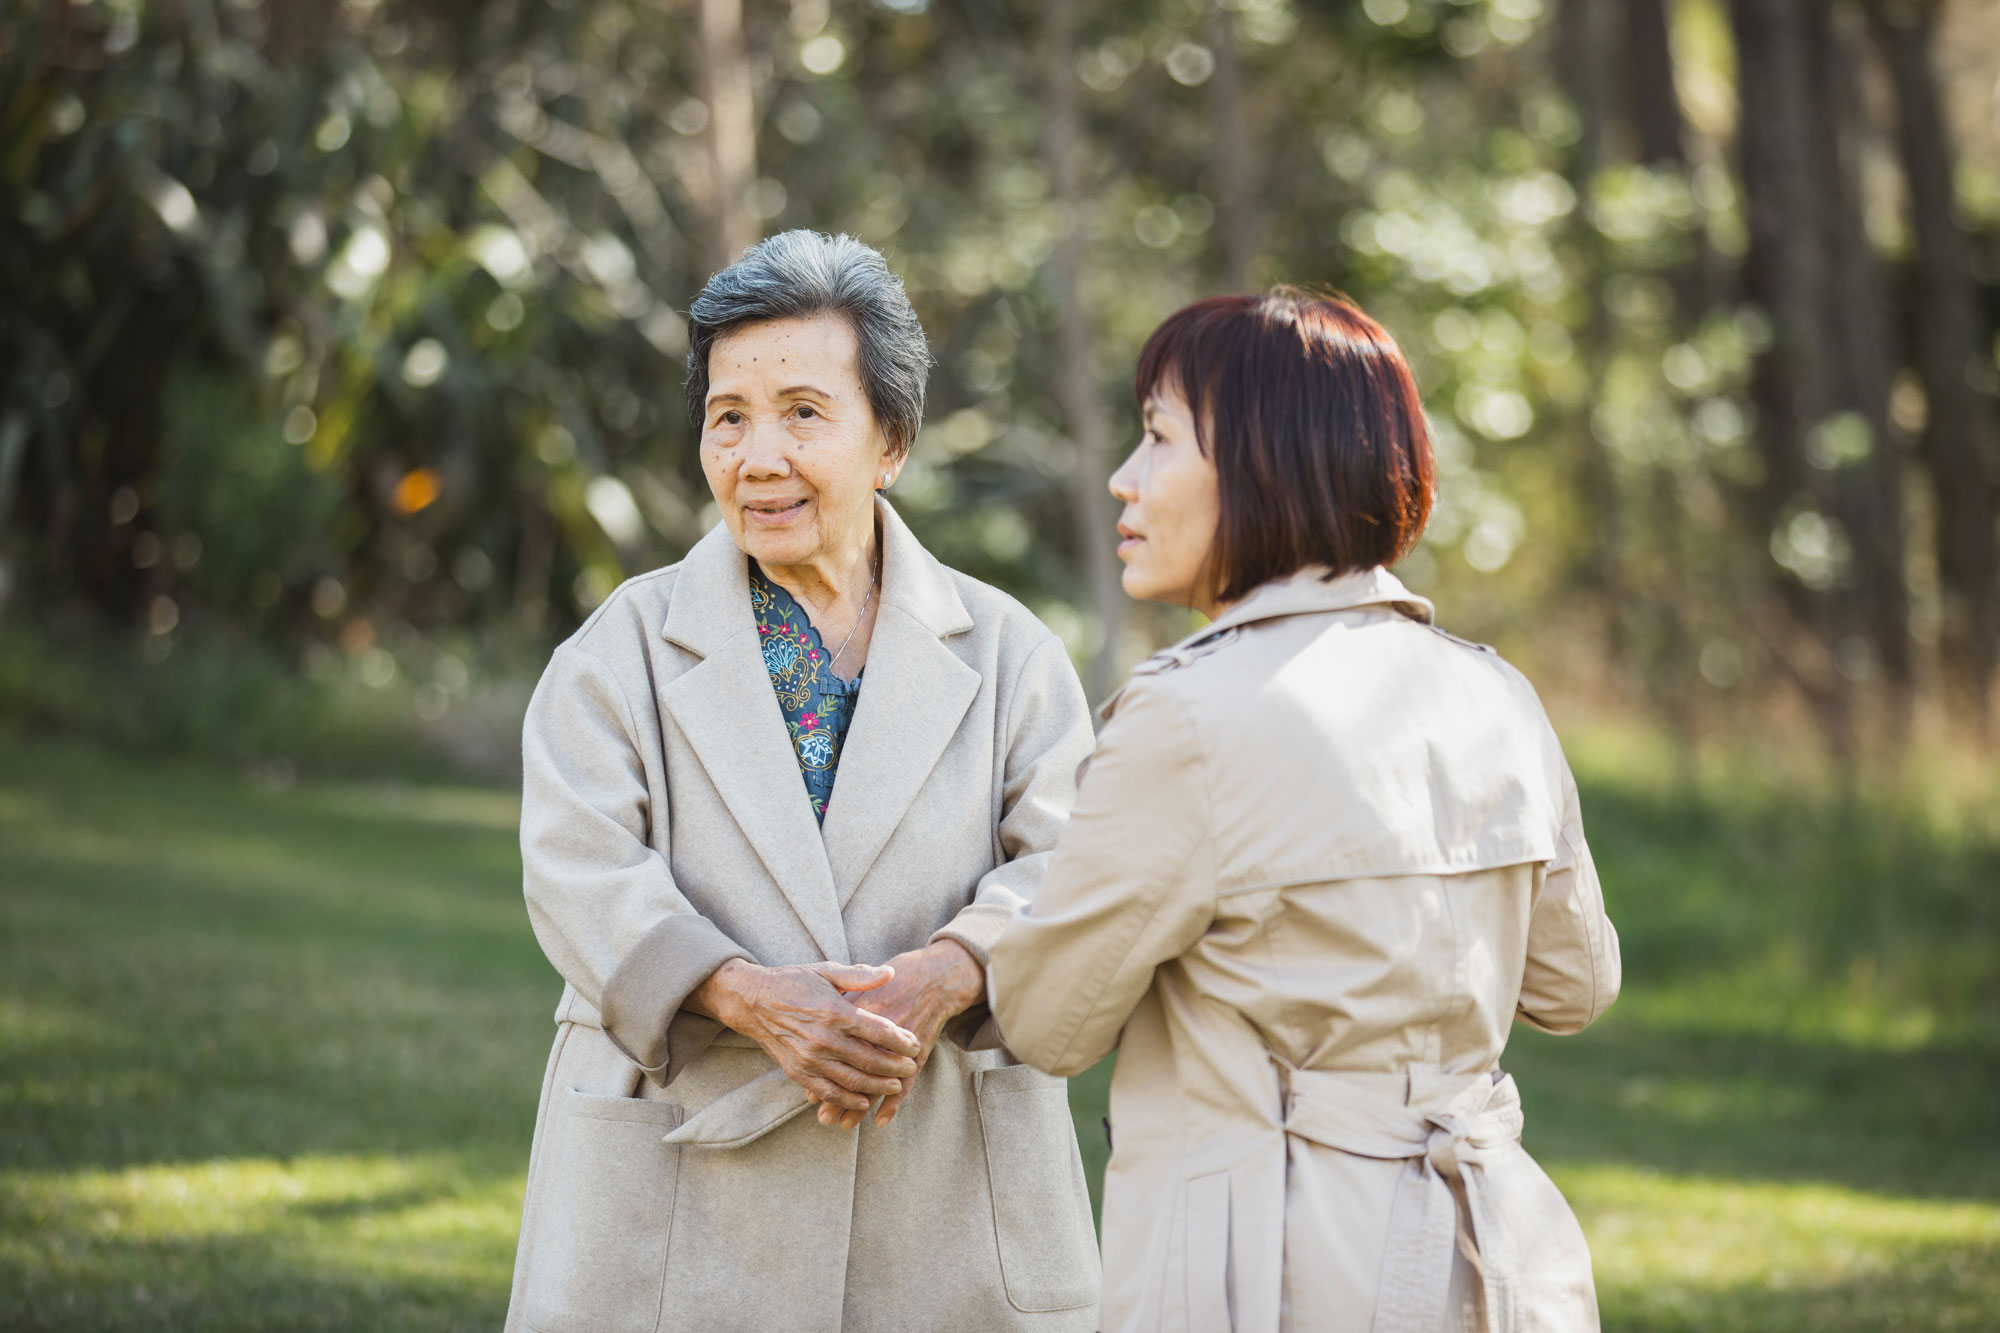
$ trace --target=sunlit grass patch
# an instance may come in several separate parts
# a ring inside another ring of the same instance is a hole
[[[1670,1175],[1626,1166],[1556,1166],[1551,1172],[1576,1209],[1590,1238],[1607,1328],[1727,1331],[1990,1328],[2000,1309],[2000,1204],[1891,1197],[1816,1183],[1759,1183]]]
[[[509,1278],[522,1184],[520,1173],[485,1174],[455,1153],[402,1156],[309,1156],[289,1160],[247,1159],[153,1165],[114,1171],[0,1173],[0,1281],[13,1290],[13,1307],[26,1323],[79,1324],[140,1318],[205,1326],[322,1326],[434,1325],[439,1301],[467,1315],[482,1309],[496,1323]]]
[[[451,826],[502,833],[511,838],[519,827],[520,799],[516,792],[473,787],[397,784],[343,784],[312,792],[314,802],[322,811],[377,821]]]
[[[33,1234],[0,1243],[0,1253],[9,1253],[63,1235],[87,1247],[94,1239],[116,1237],[135,1244],[166,1239],[192,1240],[291,1232],[341,1267],[340,1252],[375,1267],[411,1270],[410,1239],[422,1238],[449,1251],[431,1250],[421,1260],[430,1269],[438,1259],[477,1260],[476,1270],[490,1279],[495,1262],[505,1273],[521,1190],[521,1176],[482,1177],[454,1153],[402,1156],[309,1156],[286,1160],[260,1158],[157,1165],[115,1171],[0,1173],[0,1195],[11,1218],[26,1222]]]

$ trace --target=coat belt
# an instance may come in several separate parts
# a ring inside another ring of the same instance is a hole
[[[1469,1076],[1435,1076],[1433,1090],[1420,1089],[1417,1074],[1381,1074],[1289,1069],[1284,1128],[1288,1135],[1356,1156],[1409,1162],[1394,1197],[1372,1333],[1422,1333],[1461,1326],[1449,1307],[1453,1248],[1464,1254],[1478,1278],[1484,1316],[1474,1325],[1488,1333],[1509,1333],[1516,1328],[1514,1261],[1510,1239],[1486,1223],[1484,1153],[1519,1142],[1524,1122],[1513,1078],[1497,1071]]]

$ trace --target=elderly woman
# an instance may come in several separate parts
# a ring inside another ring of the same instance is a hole
[[[525,719],[522,839],[527,905],[538,940],[566,983],[539,1107],[508,1328],[515,1330],[1095,1329],[1098,1273],[1090,1211],[1063,1084],[982,1041],[986,948],[1037,885],[1092,738],[1086,707],[1063,645],[1016,601],[935,561],[876,493],[894,482],[920,421],[929,351],[902,287],[877,253],[854,240],[794,231],[765,241],[711,281],[693,306],[687,400],[721,521],[679,564],[628,581],[554,654]]]
[[[1193,637],[1142,665],[1112,705],[1071,821],[1036,900],[990,950],[992,1010],[1011,1049],[1050,1073],[1076,1073],[1118,1048],[1104,1204],[1105,1330],[1374,1330],[1378,1333],[1595,1329],[1597,1314],[1586,1242],[1559,1192],[1521,1147],[1521,1102],[1497,1064],[1515,1019],[1556,1033],[1580,1030],[1616,997],[1621,969],[1563,754],[1530,685],[1492,652],[1432,628],[1432,608],[1386,570],[1415,543],[1430,508],[1433,465],[1413,379],[1390,336],[1347,302],[1284,293],[1211,299],[1172,316],[1148,342],[1136,378],[1146,435],[1113,478],[1128,593],[1200,609],[1214,619]]]

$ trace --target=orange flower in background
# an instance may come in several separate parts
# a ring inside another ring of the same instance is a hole
[[[396,510],[405,515],[415,514],[433,503],[441,493],[441,478],[433,468],[417,468],[405,474],[398,482],[392,494],[391,501]]]

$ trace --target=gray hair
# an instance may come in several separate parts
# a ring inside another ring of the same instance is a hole
[[[854,329],[859,346],[860,371],[868,399],[893,453],[904,453],[915,439],[923,414],[931,357],[926,338],[902,283],[879,252],[849,235],[831,236],[802,229],[777,234],[751,247],[740,260],[712,276],[690,309],[690,344],[687,360],[686,393],[690,420],[698,432],[704,419],[711,347],[724,334],[749,324],[832,313],[844,317]]]

